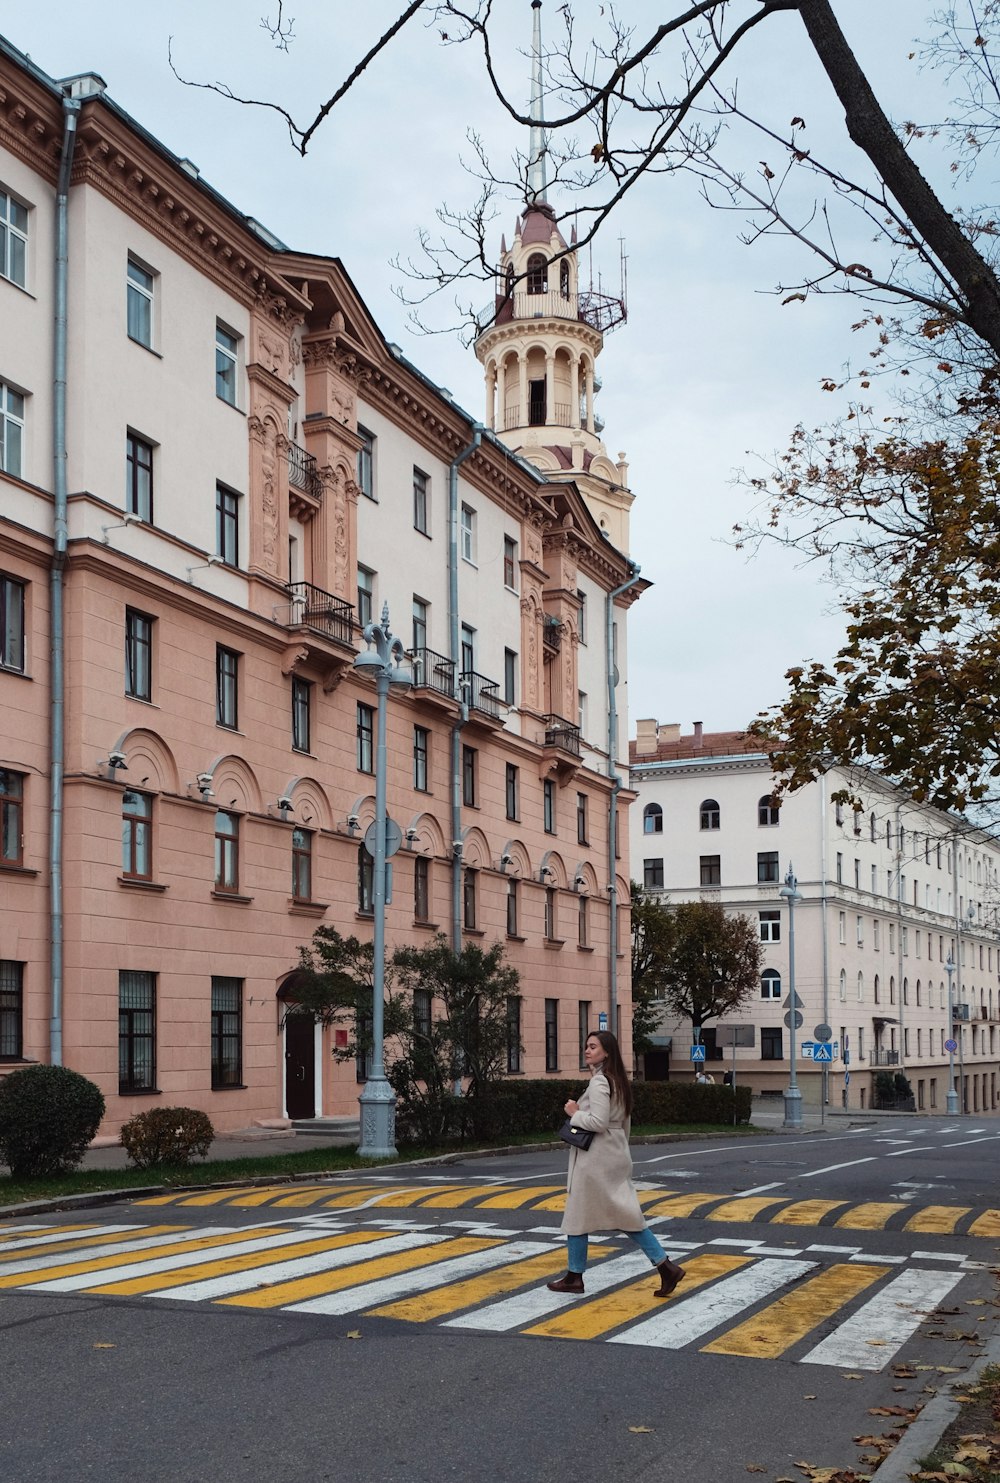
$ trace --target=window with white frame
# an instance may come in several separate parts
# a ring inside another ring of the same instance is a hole
[[[415,465],[412,472],[413,504],[413,524],[415,529],[427,536],[430,532],[430,510],[429,506],[430,498],[430,483],[429,476]]]
[[[759,912],[759,940],[764,943],[776,943],[781,941],[781,915],[779,910],[767,910]]]
[[[842,911],[838,913],[838,925],[839,933],[838,937],[839,943],[846,944],[846,913]]]
[[[28,208],[15,199],[4,189],[0,189],[0,275],[23,288],[26,284],[27,241],[28,233]]]
[[[130,431],[126,440],[126,481],[125,504],[127,513],[147,523],[153,523],[153,445]]]
[[[358,435],[362,442],[357,454],[357,483],[363,496],[375,500],[375,435],[359,425],[357,429]]]
[[[714,799],[707,799],[702,801],[699,811],[699,819],[700,829],[704,831],[718,830],[720,828],[721,816],[719,803]]]
[[[474,563],[476,559],[476,552],[477,518],[476,511],[464,503],[461,507],[461,554],[464,560]]]
[[[781,982],[780,973],[774,969],[766,969],[762,972],[760,981],[761,999],[766,1000],[781,1000]]]
[[[25,396],[0,379],[0,470],[16,478],[23,477],[24,466],[25,422]]]
[[[647,834],[663,832],[663,813],[662,806],[657,803],[650,803],[645,806],[643,812],[643,832]]]
[[[232,406],[238,406],[238,371],[240,344],[240,337],[217,321],[215,345],[215,381],[217,398]]]
[[[763,827],[773,827],[779,824],[779,805],[771,795],[765,795],[758,800],[758,826]]]
[[[147,348],[153,347],[153,317],[155,276],[151,270],[129,256],[127,264],[127,335],[135,342]]]
[[[516,592],[518,584],[517,580],[518,568],[518,543],[511,537],[505,535],[503,543],[503,574],[504,586]]]
[[[578,633],[580,643],[585,645],[587,641],[586,606],[586,594],[581,590],[577,590],[576,595],[578,606]]]
[[[357,573],[357,603],[358,623],[362,629],[373,621],[373,614],[375,590],[375,573],[369,569],[359,565]]]
[[[25,584],[14,577],[0,573],[0,668],[23,673],[25,666]]]

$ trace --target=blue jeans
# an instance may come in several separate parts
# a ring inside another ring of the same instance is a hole
[[[624,1232],[644,1253],[655,1267],[667,1259],[667,1254],[658,1239],[647,1226],[638,1231]],[[567,1262],[569,1271],[576,1274],[582,1274],[587,1267],[589,1238],[585,1235],[568,1235],[567,1240]]]

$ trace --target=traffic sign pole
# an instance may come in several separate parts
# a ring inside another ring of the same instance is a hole
[[[796,1053],[796,1032],[803,1020],[798,1007],[801,1003],[795,991],[794,907],[796,902],[802,900],[791,862],[783,885],[778,894],[787,900],[789,913],[789,1031],[790,1069],[789,1084],[784,1096],[784,1126],[798,1128],[802,1126],[802,1097],[797,1082]]]

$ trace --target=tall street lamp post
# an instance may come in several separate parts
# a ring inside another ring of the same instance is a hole
[[[950,952],[945,967],[948,983],[948,1045],[954,1047],[955,1024],[953,1000],[953,977],[956,965]],[[958,1114],[958,1099],[955,1083],[954,1058],[954,1048],[949,1051],[949,1085],[946,1097],[946,1110],[948,1117]]]
[[[354,659],[355,670],[375,676],[377,699],[373,873],[373,961],[372,1052],[370,1072],[359,1100],[361,1111],[361,1135],[358,1154],[371,1159],[395,1159],[395,1097],[384,1070],[384,1003],[387,809],[386,804],[386,713],[390,686],[410,687],[412,675],[401,640],[391,635],[387,602],[383,607],[381,622],[366,625],[362,634],[370,647]]]
[[[789,913],[789,979],[788,1012],[790,1064],[789,1083],[784,1095],[784,1126],[798,1128],[802,1126],[802,1097],[797,1082],[797,1044],[796,1040],[797,1018],[797,997],[795,987],[795,960],[794,909],[795,903],[803,899],[797,888],[797,881],[790,862],[784,884],[779,890],[779,895],[787,900]]]

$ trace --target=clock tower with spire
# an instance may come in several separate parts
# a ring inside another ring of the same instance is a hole
[[[474,344],[486,376],[486,424],[512,449],[532,462],[552,482],[575,482],[602,531],[618,550],[629,552],[629,512],[633,497],[627,486],[628,467],[623,452],[612,462],[600,437],[604,425],[595,414],[595,397],[601,385],[595,369],[606,332],[626,320],[624,285],[617,299],[581,286],[575,227],[567,244],[547,199],[547,141],[544,127],[540,12],[542,0],[533,0],[533,54],[530,139],[525,210],[517,220],[511,245],[502,239],[495,303]]]

